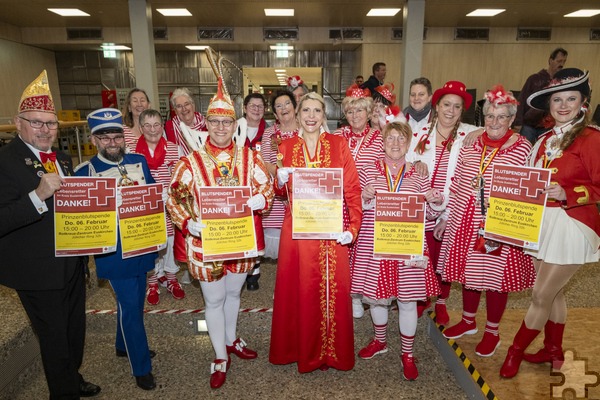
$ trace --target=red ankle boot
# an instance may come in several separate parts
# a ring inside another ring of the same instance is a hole
[[[536,353],[531,354],[525,353],[522,358],[527,362],[539,364],[548,362],[552,363],[554,369],[560,369],[564,361],[564,354],[562,348],[562,343],[565,324],[556,323],[552,321],[548,320],[544,328],[545,337],[544,340],[544,347]]]
[[[500,375],[505,378],[511,378],[517,375],[521,363],[523,359],[524,350],[528,347],[531,342],[536,338],[540,331],[527,328],[525,322],[523,321],[519,330],[513,339],[513,343],[508,350],[508,352],[500,371]]]

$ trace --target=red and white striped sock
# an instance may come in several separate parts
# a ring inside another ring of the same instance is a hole
[[[493,334],[494,336],[498,336],[499,333],[498,332],[499,323],[493,323],[487,320],[485,328],[485,332],[487,332]]]
[[[467,325],[471,325],[475,323],[475,318],[476,314],[475,313],[471,313],[464,311],[463,310],[462,319]]]
[[[148,286],[158,285],[158,278],[156,274],[152,274],[148,279]]]
[[[402,334],[401,335],[401,353],[404,354],[412,354],[413,350],[414,340],[415,336],[409,336]]]
[[[386,343],[387,339],[387,324],[379,325],[374,325],[375,339],[382,343]]]
[[[167,279],[167,282],[172,282],[177,281],[177,278],[175,273],[165,271],[165,275]]]

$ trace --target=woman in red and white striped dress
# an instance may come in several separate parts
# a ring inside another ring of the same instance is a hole
[[[162,118],[159,112],[153,109],[143,110],[140,116],[140,124],[143,134],[139,139],[134,151],[145,156],[152,175],[156,182],[163,184],[163,191],[165,194],[170,185],[173,168],[179,159],[177,146],[173,143],[167,141],[163,136],[163,127]],[[147,300],[149,304],[155,305],[159,303],[159,283],[169,291],[175,299],[183,299],[185,294],[176,276],[179,269],[174,257],[174,230],[170,216],[167,212],[166,217],[167,239],[167,247],[159,252],[155,264],[155,270],[148,280]]]
[[[469,108],[472,102],[472,96],[468,93],[464,84],[458,81],[447,81],[443,87],[436,90],[431,98],[433,106],[431,121],[423,126],[419,131],[413,130],[413,140],[411,148],[407,155],[407,161],[415,163],[415,167],[418,173],[428,176],[432,187],[441,190],[444,194],[446,202],[449,196],[449,189],[456,165],[459,153],[467,134],[478,128],[460,121],[465,110]],[[451,284],[442,281],[438,271],[437,276],[441,291],[435,304],[436,323],[446,326],[450,322],[445,303],[450,294]],[[438,220],[428,220],[426,224],[426,238],[429,250],[429,256],[437,272],[440,249],[442,241],[434,239],[433,232]],[[429,299],[425,302],[418,302],[418,315],[420,316],[425,309],[429,307]]]
[[[134,88],[129,91],[122,110],[123,120],[123,130],[125,139],[126,151],[129,153],[134,152],[137,145],[138,139],[143,135],[139,121],[140,114],[151,107],[150,101],[147,94],[143,89]]]
[[[363,166],[359,171],[359,179],[362,187],[363,215],[361,228],[355,245],[354,268],[352,279],[351,293],[362,295],[362,301],[370,305],[370,312],[374,327],[375,337],[367,346],[359,351],[358,356],[368,360],[376,355],[387,352],[387,333],[388,307],[395,298],[398,304],[402,351],[403,374],[406,380],[414,380],[419,376],[413,357],[413,346],[417,323],[417,312],[416,301],[439,294],[439,286],[431,263],[427,257],[407,263],[395,260],[381,260],[373,258],[374,238],[374,201],[376,192],[404,192],[425,193],[426,200],[438,204],[443,203],[443,196],[440,191],[431,189],[427,177],[417,174],[412,164],[404,162],[412,135],[410,128],[406,123],[391,122],[384,127],[382,132],[385,152],[385,156]],[[436,218],[438,214],[427,206],[427,218]]]
[[[461,322],[443,331],[445,338],[454,339],[477,333],[475,318],[482,291],[486,291],[487,321],[483,338],[476,347],[476,354],[485,357],[492,356],[500,344],[498,327],[507,303],[508,293],[523,290],[533,286],[535,275],[531,257],[525,254],[522,248],[487,240],[480,235],[483,225],[491,183],[493,164],[525,165],[532,146],[527,140],[510,129],[516,113],[517,101],[511,92],[507,92],[499,85],[486,92],[486,101],[483,107],[485,118],[485,131],[473,146],[461,148],[453,181],[450,187],[450,199],[447,209],[450,219],[440,221],[433,232],[439,240],[446,228],[439,261],[443,281],[458,282],[463,285],[463,313]]]
[[[277,118],[275,123],[264,131],[261,144],[261,151],[264,162],[271,176],[275,177],[277,162],[278,147],[282,141],[291,138],[298,136],[298,126],[296,118],[296,101],[294,97],[290,92],[284,91],[277,91],[271,100],[271,107]],[[278,259],[279,243],[281,229],[283,224],[285,209],[284,202],[281,197],[275,196],[271,209],[267,212],[263,213],[262,219],[265,236],[265,257],[274,259]]]
[[[365,166],[373,164],[376,160],[380,159],[383,153],[383,143],[380,131],[369,126],[368,120],[373,111],[373,101],[368,89],[361,89],[355,83],[346,90],[346,96],[342,102],[342,108],[349,124],[332,133],[346,138],[358,172]],[[364,314],[364,309],[360,296],[353,294],[352,298],[353,312],[353,318],[361,318]],[[351,276],[353,268],[355,255],[355,246],[350,247],[350,258]]]

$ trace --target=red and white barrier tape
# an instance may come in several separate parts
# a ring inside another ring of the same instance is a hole
[[[184,314],[193,314],[204,313],[206,309],[202,308],[200,309],[173,309],[145,310],[144,312],[147,314],[169,314],[173,315]],[[240,309],[239,313],[252,313],[271,312],[274,310],[271,308],[247,308],[245,309]],[[94,315],[109,315],[116,314],[116,310],[87,310],[85,314]]]

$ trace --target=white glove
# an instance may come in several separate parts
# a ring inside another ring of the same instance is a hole
[[[166,187],[164,187],[162,193],[162,199],[165,205],[169,197],[168,190],[168,188]]]
[[[342,245],[346,245],[351,243],[353,238],[353,236],[350,231],[345,231],[340,234],[339,235],[336,241]]]
[[[248,199],[246,203],[248,207],[250,207],[252,211],[260,210],[264,209],[266,205],[266,201],[265,197],[261,194],[257,194]]]
[[[194,236],[200,237],[202,229],[206,228],[206,225],[200,221],[195,221],[190,219],[188,222],[187,226],[188,232]]]
[[[116,206],[119,207],[122,205],[123,201],[122,196],[121,189],[122,188],[118,187],[116,189]]]
[[[283,187],[289,180],[289,175],[294,171],[294,167],[283,167],[277,169],[277,176],[279,187]]]

